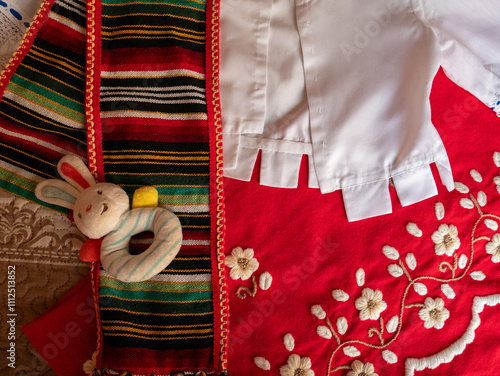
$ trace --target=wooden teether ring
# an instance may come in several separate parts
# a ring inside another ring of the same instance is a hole
[[[168,210],[160,208],[143,208],[134,209],[127,213],[116,230],[107,235],[104,239],[101,248],[101,262],[104,269],[113,277],[124,282],[137,282],[149,279],[162,271],[172,260],[180,249],[182,240],[182,229],[178,218]],[[129,250],[129,241],[132,236],[145,231],[152,231],[154,235],[154,241],[145,251],[137,255],[130,255]]]

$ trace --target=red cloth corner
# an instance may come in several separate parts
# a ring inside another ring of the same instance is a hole
[[[46,312],[41,316],[23,327],[22,330],[34,346],[58,376],[85,376],[86,374],[83,370],[83,364],[90,359],[97,346],[97,328],[94,304],[92,292],[90,273]]]

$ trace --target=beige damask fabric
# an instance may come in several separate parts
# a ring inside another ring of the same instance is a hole
[[[57,213],[25,200],[0,191],[0,271],[0,288],[3,296],[7,296],[8,282],[8,270],[15,270],[15,328],[16,368],[12,369],[3,361],[0,366],[0,374],[7,376],[22,375],[51,376],[55,374],[37,352],[21,330],[22,326],[37,318],[81,280],[89,272],[88,264],[79,261],[79,249],[85,238],[71,222]],[[10,342],[6,335],[0,337],[0,351],[6,355]],[[1,320],[0,325],[0,333],[8,333],[10,328],[6,320]],[[6,302],[2,302],[2,313],[8,308]]]

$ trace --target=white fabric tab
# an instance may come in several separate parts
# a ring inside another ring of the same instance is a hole
[[[232,169],[236,168],[238,151],[239,151],[239,142],[240,134],[223,134],[223,156],[224,170],[228,169]]]
[[[454,179],[453,176],[451,166],[449,160],[445,155],[443,158],[437,159],[435,163],[438,169],[442,183],[447,187],[448,191],[451,191],[455,189]]]
[[[387,180],[383,180],[381,181],[355,186],[342,189],[344,204],[347,216],[349,221],[355,221],[377,216],[387,214],[392,212],[392,207],[390,194]]]
[[[308,186],[311,188],[319,188],[319,183],[314,165],[314,161],[312,157],[312,155],[308,155]]]
[[[271,139],[254,137],[245,135],[240,136],[240,147],[251,148],[272,151],[285,153],[300,154],[312,154],[312,144],[310,143]]]
[[[224,165],[224,176],[240,180],[246,181],[250,181],[259,150],[255,149],[239,148],[237,157],[236,166],[233,168],[227,168]]]
[[[263,149],[262,154],[262,158],[260,174],[260,183],[267,186],[285,188],[296,188],[298,185],[298,176],[302,154],[291,154],[267,151]]]
[[[410,205],[434,196],[438,194],[436,184],[429,165],[425,165],[419,168],[411,170],[393,177],[394,185],[400,201],[403,207]]]

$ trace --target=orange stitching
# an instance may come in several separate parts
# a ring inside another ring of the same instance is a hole
[[[212,84],[213,100],[216,146],[216,174],[217,196],[217,257],[219,276],[221,311],[221,341],[220,339],[221,351],[220,358],[222,371],[225,371],[227,367],[227,348],[226,344],[228,335],[228,325],[227,320],[229,315],[228,308],[228,301],[224,270],[224,253],[223,253],[225,229],[224,212],[223,179],[222,175],[223,169],[222,140],[222,131],[221,114],[219,100],[219,92],[218,77],[219,73],[218,54],[218,38],[219,4],[218,0],[214,0],[212,10]]]
[[[94,121],[93,106],[95,62],[95,10],[96,12],[95,1],[88,1],[88,13],[87,15],[89,23],[87,29],[88,36],[87,40],[89,44],[87,48],[87,83],[86,98],[87,100],[86,109],[88,135],[88,146],[89,168],[96,181],[98,181],[97,165],[95,127]]]

